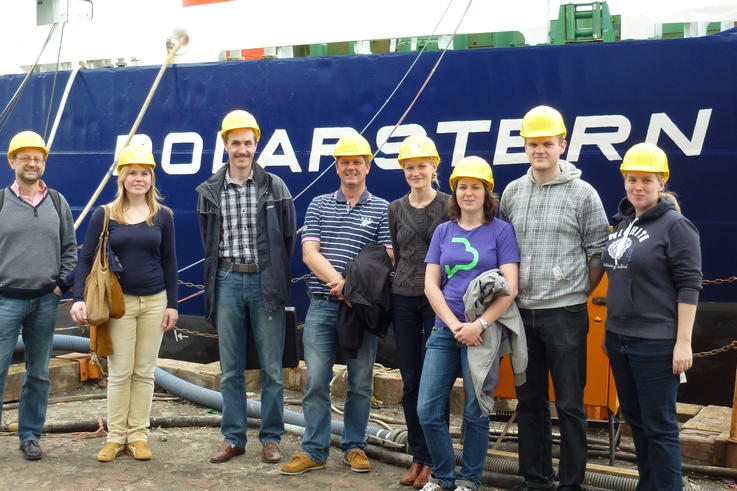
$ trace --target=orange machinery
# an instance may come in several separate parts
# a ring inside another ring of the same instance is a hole
[[[606,314],[606,307],[605,303],[607,287],[607,275],[603,279],[588,300],[589,329],[587,351],[587,382],[584,393],[584,402],[587,418],[597,420],[607,420],[610,412],[614,415],[618,409],[618,402],[616,389],[608,358],[602,350],[601,345],[604,333]],[[511,367],[508,356],[501,362],[501,370],[500,381],[496,391],[496,398],[516,398],[516,394]],[[551,401],[555,401],[553,390],[552,380],[549,380],[549,396]]]

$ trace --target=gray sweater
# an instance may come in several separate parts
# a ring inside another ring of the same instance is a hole
[[[24,202],[7,188],[4,193],[4,201],[0,214],[0,289],[0,295],[12,298],[35,298],[51,292],[69,274],[76,264],[76,242],[71,211],[65,199],[61,197],[61,208],[58,214],[49,194],[35,207]]]
[[[580,179],[581,172],[572,164],[560,159],[561,174],[545,184],[536,183],[529,168],[527,174],[510,183],[503,192],[500,205],[500,216],[514,227],[521,255],[519,293],[517,300],[519,307],[525,309],[556,308],[585,303],[587,299],[589,257],[593,266],[601,267],[600,253],[609,232],[607,217],[598,194],[592,186]]]

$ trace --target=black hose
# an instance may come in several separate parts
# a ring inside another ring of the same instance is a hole
[[[161,417],[151,418],[150,423],[150,427],[172,428],[179,427],[220,427],[221,423],[221,415],[208,415],[206,416],[181,416]],[[43,433],[61,433],[84,432],[92,432],[97,431],[100,427],[100,423],[96,420],[84,420],[80,421],[70,421],[46,423],[43,428]],[[17,423],[3,426],[4,431],[17,431]],[[102,423],[104,428],[106,428],[106,420],[101,418]]]

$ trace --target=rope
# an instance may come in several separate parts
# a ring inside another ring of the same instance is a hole
[[[178,50],[187,39],[184,35],[178,41],[170,50],[166,59],[162,65],[153,83],[137,117],[122,147],[127,146],[136,132],[141,121],[147,110],[166,69],[175,57]],[[78,229],[89,211],[99,196],[112,175],[114,169],[118,161],[113,161],[97,188],[75,222],[74,225],[75,230]]]
[[[368,128],[385,108],[389,102],[394,96],[400,87],[404,82],[426,49],[427,44],[425,44],[414,59],[407,70],[387,98],[374,115],[359,133],[363,135]],[[332,160],[334,161],[327,167],[312,181],[300,192],[294,196],[293,201],[298,199],[318,181],[329,170],[335,165],[336,160]],[[434,36],[438,28],[442,22],[450,7],[455,0],[450,0],[439,20],[435,26],[430,36]],[[403,116],[392,131],[392,135],[404,117]],[[378,154],[381,149],[386,142],[385,140],[375,154]],[[443,51],[443,53],[448,49],[449,43]],[[424,90],[424,86],[420,89],[420,93]],[[469,0],[469,4],[474,0]],[[414,104],[414,100],[410,106]]]

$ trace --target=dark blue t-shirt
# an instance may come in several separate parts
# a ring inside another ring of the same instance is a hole
[[[167,290],[167,308],[177,308],[177,269],[173,217],[169,211],[162,209],[153,217],[153,226],[147,225],[145,221],[137,224],[123,225],[110,218],[109,225],[109,242],[124,271],[118,274],[123,293],[140,296],[152,295]],[[93,262],[104,218],[103,208],[98,208],[91,217],[75,274],[75,301],[82,301],[84,297],[84,283]]]
[[[442,272],[441,290],[450,309],[461,322],[465,322],[463,296],[470,282],[482,273],[505,264],[520,262],[520,256],[515,234],[511,225],[495,217],[491,222],[469,230],[462,229],[455,221],[444,222],[436,228],[429,247],[425,262],[440,265]],[[436,315],[436,325],[446,326],[444,322]]]

